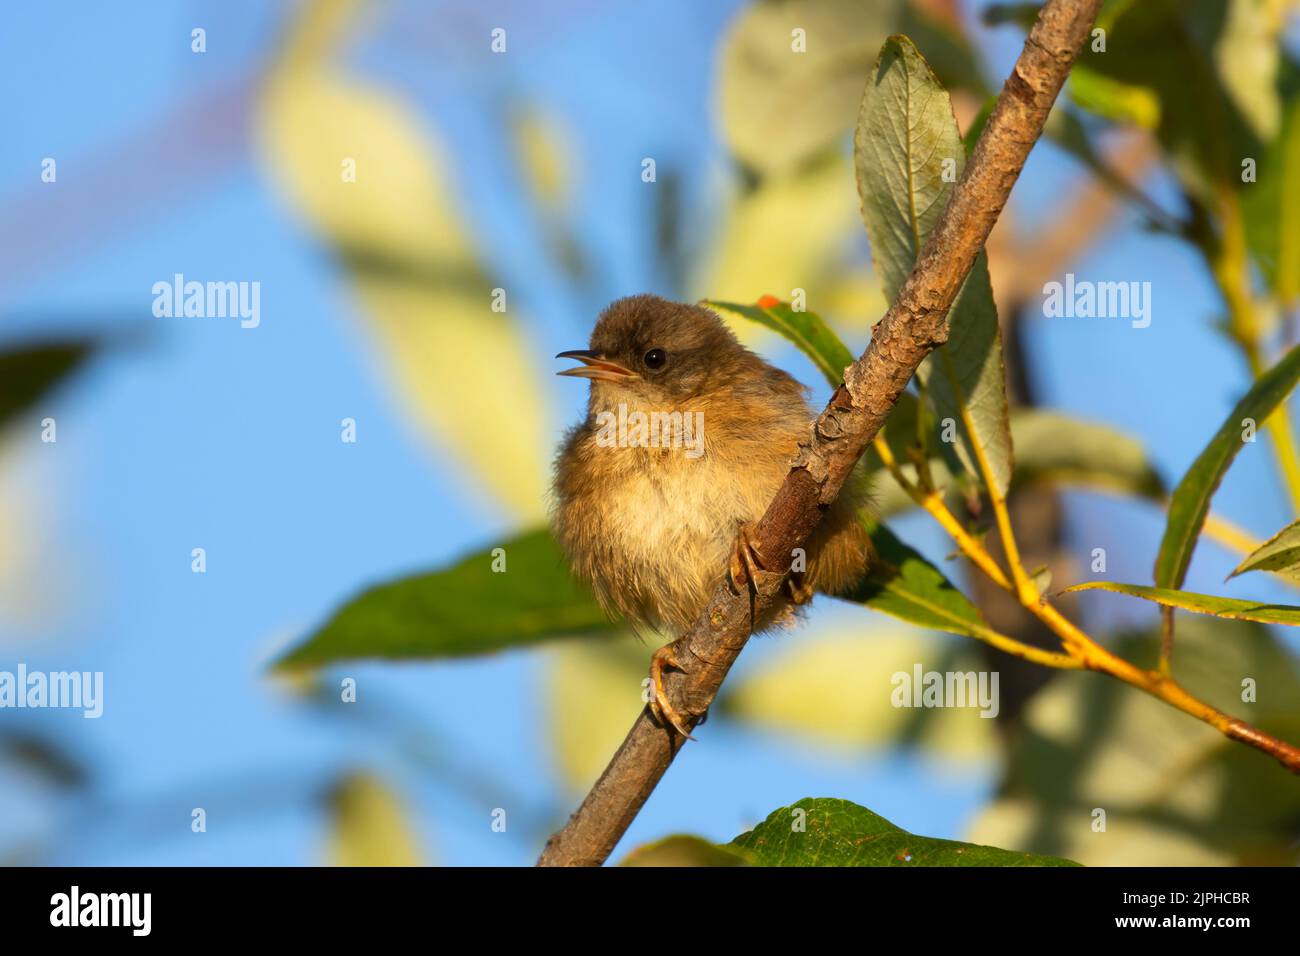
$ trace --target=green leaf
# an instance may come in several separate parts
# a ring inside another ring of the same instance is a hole
[[[1250,571],[1269,571],[1277,573],[1293,581],[1300,581],[1300,520],[1285,527],[1243,560],[1229,575],[1229,579]]]
[[[751,852],[757,866],[1074,866],[1073,861],[921,836],[909,833],[867,809],[846,800],[827,798],[806,798],[771,813],[762,824],[736,838],[730,845]]]
[[[635,849],[618,865],[628,867],[733,867],[750,865],[750,855],[732,846],[719,846],[694,835],[673,835]]]
[[[477,655],[513,647],[530,646],[556,638],[615,629],[588,590],[569,574],[563,555],[547,529],[538,529],[474,554],[449,567],[374,587],[345,605],[319,630],[277,662],[276,669],[311,667],[360,658],[421,659]],[[496,548],[502,548],[505,572],[493,572]]]
[[[25,346],[0,354],[0,429],[73,373],[91,353],[92,347],[89,342],[60,342]]]
[[[1168,588],[1099,581],[1080,584],[1066,589],[1063,593],[1091,590],[1101,590],[1119,593],[1171,607],[1227,619],[1296,626],[1300,624],[1300,607],[1281,605],[1207,595]]]
[[[706,300],[702,303],[711,309],[723,311],[748,319],[776,331],[796,345],[803,353],[811,359],[834,388],[842,382],[844,369],[853,363],[854,357],[833,330],[814,312],[793,310],[789,303],[764,299],[753,305]]]
[[[854,142],[856,171],[863,216],[877,270],[889,299],[894,299],[943,210],[965,164],[965,151],[947,93],[913,44],[905,37],[891,37],[884,45],[862,101]],[[998,314],[994,304],[985,255],[982,251],[949,312],[949,341],[926,359],[918,373],[940,421],[951,418],[958,427],[957,454],[966,469],[982,479],[981,457],[985,459],[998,493],[1006,494],[1011,478],[1013,462]]]
[[[1243,446],[1241,430],[1243,419],[1250,418],[1260,426],[1291,391],[1300,375],[1300,347],[1295,347],[1253,385],[1236,406],[1176,487],[1168,509],[1167,524],[1155,565],[1155,583],[1160,587],[1177,588],[1183,583],[1196,543],[1208,513],[1211,499],[1236,455]]]
[[[916,551],[896,537],[884,524],[868,525],[877,555],[869,573],[853,591],[842,596],[844,600],[851,601],[919,626],[973,637],[988,628],[977,608],[945,578],[941,572]]]
[[[1140,128],[1155,130],[1159,125],[1161,110],[1161,101],[1156,92],[1145,86],[1125,83],[1084,68],[1071,76],[1070,94],[1073,101],[1084,109],[1113,122],[1130,124]]]
[[[1017,456],[1014,480],[1016,484],[1043,482],[1080,485],[1127,493],[1155,500],[1161,500],[1165,493],[1164,484],[1148,457],[1140,441],[1107,425],[1081,420],[1059,412],[1039,409],[1018,409],[1012,416],[1011,425]]]

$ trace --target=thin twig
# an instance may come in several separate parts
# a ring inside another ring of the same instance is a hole
[[[759,548],[766,555],[788,554],[804,542],[883,423],[922,360],[947,339],[946,314],[999,215],[1098,12],[1102,0],[1050,0],[1044,6],[944,212],[890,309],[876,326],[865,354],[845,371],[845,379],[811,429],[784,484],[759,523],[756,535]],[[684,740],[643,711],[600,778],[566,825],[549,840],[539,865],[598,865],[606,859],[660,779]],[[665,688],[673,706],[693,726],[705,713],[750,634],[751,621],[774,602],[783,575],[763,575],[752,598],[721,585],[693,629],[673,646],[684,670],[669,673]]]

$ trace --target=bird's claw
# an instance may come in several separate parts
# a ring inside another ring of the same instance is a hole
[[[652,656],[649,674],[653,687],[653,695],[649,703],[652,713],[661,725],[671,726],[686,739],[693,740],[684,721],[669,701],[663,684],[662,671],[665,666],[680,670],[681,666],[671,643],[658,648]]]
[[[757,594],[757,573],[767,570],[762,554],[754,540],[756,532],[756,526],[753,522],[740,525],[733,548],[728,570],[728,580],[734,592],[741,595],[747,587],[752,594]]]

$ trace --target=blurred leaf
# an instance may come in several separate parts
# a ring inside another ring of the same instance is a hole
[[[1122,492],[1153,499],[1163,499],[1165,488],[1140,441],[1107,425],[1080,420],[1059,412],[1036,409],[1018,409],[1012,414],[1011,429],[1017,454],[1014,482],[1031,484],[1039,481],[1078,484]]]
[[[721,225],[708,250],[701,256],[691,277],[692,297],[750,303],[769,293],[788,299],[796,288],[805,289],[810,304],[820,303],[821,290],[841,281],[849,264],[847,255],[855,224],[852,177],[846,159],[834,154],[790,173],[767,177],[760,183],[736,196],[722,217]],[[746,343],[755,342],[754,327],[742,322],[732,324]]]
[[[346,74],[331,61],[360,6],[354,2],[303,3],[285,41],[285,52],[267,78],[261,113],[261,141],[266,171],[309,225],[340,253],[397,386],[419,423],[435,437],[439,448],[473,470],[473,486],[486,489],[519,518],[541,518],[544,508],[548,421],[533,348],[518,318],[519,302],[507,300],[505,313],[492,312],[492,286],[456,211],[456,195],[435,137],[413,110],[387,90]],[[355,162],[355,182],[346,179],[347,162]],[[466,396],[473,396],[473,414],[466,414]]]
[[[474,554],[447,568],[373,587],[343,606],[323,627],[277,661],[276,669],[320,666],[338,661],[367,658],[422,659],[479,655],[513,647],[530,646],[556,638],[615,629],[587,588],[570,576],[562,553],[547,529],[538,529]],[[504,552],[505,572],[493,572],[498,547]]]
[[[973,637],[987,627],[977,608],[919,553],[901,541],[882,523],[871,526],[871,537],[877,555],[866,578],[843,598],[922,627]]]
[[[54,342],[38,344],[24,344],[5,352],[0,352],[0,429],[5,426],[49,391],[68,378],[91,354],[94,345],[87,341],[75,342]]]
[[[559,128],[555,119],[533,108],[518,110],[512,117],[511,133],[526,181],[537,203],[550,212],[561,209],[569,203],[572,187],[572,174],[577,162],[569,146],[569,138]]]
[[[1027,30],[1033,25],[1042,7],[1042,2],[1001,2],[990,4],[983,10],[981,16],[983,23],[987,26],[997,26],[1010,23],[1016,24]]]
[[[882,41],[897,28],[903,0],[878,0],[869,4],[853,0],[777,0],[747,5],[729,27],[722,46],[719,91],[719,110],[723,134],[730,149],[748,166],[766,173],[788,170],[835,143],[847,131],[871,62]],[[792,30],[804,31],[805,52],[795,52]]]
[[[911,270],[924,243],[947,204],[950,191],[965,164],[965,151],[947,94],[913,44],[904,37],[893,37],[885,44],[862,102],[855,139],[855,160],[863,219],[871,242],[873,257],[889,298],[893,299]],[[985,255],[982,251],[948,315],[950,340],[929,356],[917,372],[940,420],[951,418],[958,427],[957,453],[968,472],[982,479],[981,458],[986,459],[998,492],[1006,494],[1012,471],[1012,454],[998,316],[993,300]]]
[[[644,705],[641,682],[647,677],[651,651],[621,632],[595,640],[565,642],[550,649],[546,655],[544,705],[556,767],[567,790],[575,794],[585,793],[599,776]]]
[[[1253,419],[1259,428],[1277,406],[1283,402],[1300,377],[1300,347],[1295,347],[1255,383],[1238,403],[1178,484],[1170,501],[1166,526],[1155,565],[1155,583],[1161,587],[1174,588],[1181,586],[1209,509],[1210,501],[1235,457],[1243,446],[1242,431],[1244,419]]]
[[[331,865],[350,867],[413,867],[421,865],[418,840],[398,799],[381,781],[367,774],[357,773],[344,777],[330,797],[334,823],[330,854]]]
[[[1101,590],[1119,593],[1157,603],[1166,607],[1173,607],[1222,618],[1296,626],[1300,624],[1300,607],[1296,607],[1208,595],[1173,589],[1103,581],[1081,583],[1065,589],[1061,594],[1087,590]]]
[[[842,382],[844,369],[853,363],[853,356],[832,330],[825,324],[817,313],[807,311],[795,312],[787,302],[780,302],[766,296],[751,306],[734,303],[706,300],[703,304],[715,310],[736,314],[772,329],[792,342],[811,359],[833,387]]]
[[[1277,135],[1281,114],[1281,107],[1276,86],[1279,61],[1279,34],[1281,27],[1281,15],[1275,0],[1228,0],[1226,15],[1213,50],[1216,71],[1231,100],[1258,138],[1267,142]]]
[[[731,846],[720,846],[693,835],[674,835],[634,849],[619,865],[629,867],[732,867],[749,865],[749,856]]]
[[[1300,298],[1300,90],[1292,90],[1280,136],[1268,145],[1266,154],[1259,159],[1256,183],[1244,192],[1242,207],[1251,250],[1271,288],[1284,307],[1293,307]],[[1300,85],[1300,70],[1292,66],[1293,84]]]
[[[731,845],[751,852],[758,866],[1074,866],[1071,861],[984,846],[918,836],[900,828],[867,809],[846,800],[827,798],[807,798],[772,812],[762,824],[736,838]]]
[[[0,755],[25,769],[32,771],[56,786],[64,788],[76,788],[85,786],[90,776],[88,768],[80,758],[53,741],[14,730],[0,734]]]
[[[1145,86],[1126,83],[1085,69],[1071,76],[1070,94],[1074,102],[1086,110],[1113,122],[1129,124],[1144,129],[1155,130],[1159,127],[1161,112],[1161,100],[1155,91]]]
[[[793,734],[803,746],[816,743],[858,754],[864,748],[915,746],[947,760],[967,761],[986,758],[998,750],[993,719],[981,717],[978,707],[949,708],[895,707],[893,701],[895,678],[900,672],[912,679],[916,665],[941,673],[987,669],[973,645],[926,632],[907,629],[880,631],[873,628],[867,632],[807,634],[782,646],[778,654],[755,669],[731,677],[716,708],[720,716],[757,728]]]
[[[984,85],[974,54],[964,35],[929,17],[922,7],[899,0],[772,0],[747,6],[730,25],[722,46],[719,91],[719,110],[724,138],[732,151],[746,165],[763,174],[789,170],[837,143],[849,131],[864,83],[881,43],[892,33],[907,33],[923,49],[948,87],[963,86],[982,94]],[[804,52],[796,52],[795,29],[803,30]]]
[[[970,839],[1025,847],[1035,852],[1066,856],[1089,865],[1295,865],[1300,853],[1295,837],[1300,813],[1300,787],[1272,760],[1132,687],[1090,673],[1060,673],[1027,705],[996,800],[983,811],[967,835]],[[1202,700],[1287,739],[1300,738],[1300,679],[1294,659],[1263,626],[1194,616],[1181,625],[1176,663],[1179,681]],[[1128,635],[1112,646],[1115,654],[1144,666],[1153,664],[1159,639],[1153,634]],[[1257,702],[1242,702],[1244,680],[1254,681]]]
[[[1287,525],[1259,548],[1245,558],[1230,574],[1229,579],[1250,571],[1270,571],[1278,573],[1294,581],[1300,580],[1300,521]]]
[[[1070,93],[1081,106],[1108,118],[1154,128],[1186,189],[1210,203],[1218,184],[1240,187],[1240,158],[1259,155],[1258,139],[1246,117],[1257,120],[1276,108],[1265,104],[1277,96],[1267,76],[1276,70],[1276,37],[1261,45],[1261,35],[1230,10],[1244,0],[1121,0],[1106,5],[1096,24],[1105,32],[1105,52],[1092,50],[1092,42],[1086,44],[1070,76]],[[1252,102],[1245,114],[1240,108],[1243,97]]]

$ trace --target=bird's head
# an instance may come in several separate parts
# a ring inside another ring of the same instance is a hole
[[[674,302],[645,293],[617,300],[603,311],[591,335],[588,349],[561,352],[556,357],[574,359],[582,364],[557,374],[591,379],[593,401],[599,397],[601,403],[623,401],[667,407],[717,391],[743,378],[746,371],[757,371],[764,364],[741,345],[717,315],[704,307]]]

